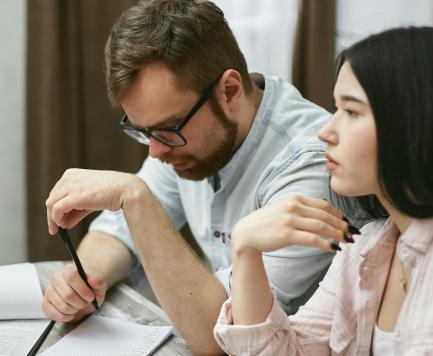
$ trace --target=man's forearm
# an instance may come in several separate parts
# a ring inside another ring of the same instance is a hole
[[[132,264],[132,259],[128,248],[118,240],[112,236],[102,232],[96,231],[91,231],[85,236],[80,244],[77,252],[83,264],[84,269],[98,274],[106,280],[108,287],[110,287],[117,282],[126,276]]]
[[[123,208],[130,231],[135,241],[144,270],[159,301],[175,326],[183,336],[194,354],[218,354],[223,353],[213,338],[213,330],[222,304],[227,297],[223,286],[212,273],[208,271],[191,250],[187,244],[176,230],[160,204],[146,187],[141,187],[135,197],[126,200]]]

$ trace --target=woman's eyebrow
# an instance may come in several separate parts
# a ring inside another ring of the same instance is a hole
[[[366,102],[359,98],[355,96],[351,95],[343,95],[339,98],[343,101],[349,101],[359,103],[365,105],[369,105]]]

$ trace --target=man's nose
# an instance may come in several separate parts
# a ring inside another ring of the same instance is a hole
[[[168,152],[172,151],[173,147],[166,145],[151,137],[149,139],[149,155],[153,158],[158,158],[162,155]]]

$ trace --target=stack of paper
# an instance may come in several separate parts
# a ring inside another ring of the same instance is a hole
[[[37,273],[33,264],[26,263],[12,265],[0,266],[0,286],[2,286],[2,293],[0,293],[0,319],[41,319],[46,318],[41,308],[41,303],[43,297]]]
[[[37,273],[34,266],[28,262],[21,264],[0,266],[0,284],[1,288],[0,299],[0,355],[12,355],[17,356],[26,355],[45,328],[49,322],[41,309],[42,293]]]

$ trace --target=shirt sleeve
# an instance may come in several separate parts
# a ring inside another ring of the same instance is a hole
[[[274,290],[273,305],[271,311],[263,323],[252,325],[233,325],[231,306],[231,299],[227,300],[223,305],[214,330],[214,336],[219,345],[230,355],[301,355],[321,355],[325,356],[331,354],[330,341],[330,333],[333,322],[337,300],[335,292],[338,281],[338,276],[341,270],[341,260],[348,249],[344,249],[334,260],[325,277],[312,297],[295,315],[287,316],[284,310],[277,302],[277,298]]]
[[[329,199],[329,176],[325,166],[324,146],[318,142],[314,142],[302,144],[298,144],[295,149],[289,147],[288,151],[282,152],[273,163],[271,170],[258,191],[256,204],[258,208],[271,204],[283,198],[296,194]],[[299,246],[291,246],[263,254],[263,259],[270,283],[275,292],[277,299],[287,314],[294,314],[300,306],[305,304],[318,287],[318,283],[322,280],[332,260],[334,253],[327,252],[314,248]]]
[[[178,188],[176,175],[170,166],[166,165],[155,159],[148,157],[137,174],[147,185],[160,202],[177,229],[179,229],[184,225],[186,220]],[[91,223],[89,231],[101,231],[110,235],[116,238],[128,247],[134,260],[134,270],[139,266],[136,248],[133,240],[130,234],[124,215],[122,211],[109,211],[105,210]]]

